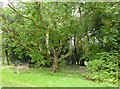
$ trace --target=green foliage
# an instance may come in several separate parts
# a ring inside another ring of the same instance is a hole
[[[97,54],[93,56],[94,60],[89,61],[87,67],[87,68],[89,72],[90,73],[86,74],[86,76],[94,80],[95,81],[105,81],[113,83],[118,83],[118,61],[119,59],[118,52],[114,51],[110,51],[112,52],[107,52],[97,53]]]
[[[66,62],[65,60],[61,60],[59,66],[65,66]]]
[[[45,65],[46,61],[45,59],[44,61],[44,57],[45,56],[41,55],[40,51],[35,49],[36,50],[32,50],[29,55],[30,55],[31,59],[32,58],[31,62],[35,62],[37,64],[34,66],[39,67],[41,65]]]

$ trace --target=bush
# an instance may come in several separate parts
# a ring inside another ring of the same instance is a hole
[[[114,51],[110,51],[112,52],[106,52],[98,53],[95,55],[94,56],[95,59],[92,59],[92,60],[88,62],[87,69],[89,72],[86,74],[85,75],[89,78],[90,78],[95,81],[103,81],[113,83],[118,83],[118,63],[119,57],[118,52]]]

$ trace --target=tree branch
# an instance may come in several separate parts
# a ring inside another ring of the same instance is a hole
[[[46,25],[48,28],[48,24],[43,20],[43,18],[41,14],[41,7],[40,9],[41,3],[39,2],[35,2],[37,6],[37,9],[39,16],[40,21]]]
[[[31,20],[33,23],[37,28],[42,28],[38,26],[33,19],[30,18],[20,14],[18,11],[9,4],[7,5],[13,10],[20,16],[27,19]],[[44,27],[43,29],[45,29]]]
[[[64,55],[63,55],[58,59],[60,60],[68,57],[76,47],[80,41],[77,41],[77,42],[74,47],[70,48],[69,52],[68,52]]]
[[[0,15],[5,21],[7,23],[8,27],[9,28],[5,28],[8,35],[11,40],[12,40],[10,35],[10,33],[9,35],[10,31],[13,33],[14,37],[13,38],[14,40],[12,41],[14,41],[19,44],[30,50],[33,50],[25,44],[19,41],[18,42],[17,35],[12,29],[9,22],[5,17],[4,15]]]

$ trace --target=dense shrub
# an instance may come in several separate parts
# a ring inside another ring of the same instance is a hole
[[[88,62],[87,68],[89,72],[86,74],[85,75],[89,78],[95,81],[103,81],[113,83],[118,83],[118,64],[119,56],[117,51],[113,51],[109,52],[104,52],[98,53],[95,55],[94,56],[94,60],[92,60]]]

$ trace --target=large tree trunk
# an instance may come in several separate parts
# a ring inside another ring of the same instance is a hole
[[[80,62],[81,67],[82,66],[85,66],[85,59],[82,59]]]
[[[6,57],[5,52],[2,47],[2,56],[1,54],[2,58],[2,64],[6,63],[5,62],[5,57]]]
[[[53,74],[54,73],[58,71],[58,60],[60,59],[56,58],[53,60],[52,69]]]
[[[58,71],[58,60],[59,62],[58,54],[54,48],[55,47],[52,47],[54,52],[54,56],[52,64],[52,72],[54,73]]]
[[[5,49],[6,59],[8,66],[10,63],[9,62],[8,55],[8,51],[6,50]]]
[[[72,61],[72,65],[76,65],[76,55],[74,51],[73,52],[71,57]]]
[[[76,65],[76,60],[74,58],[72,61],[72,65]]]
[[[46,30],[46,43],[47,53],[50,54],[49,47],[49,30]]]

